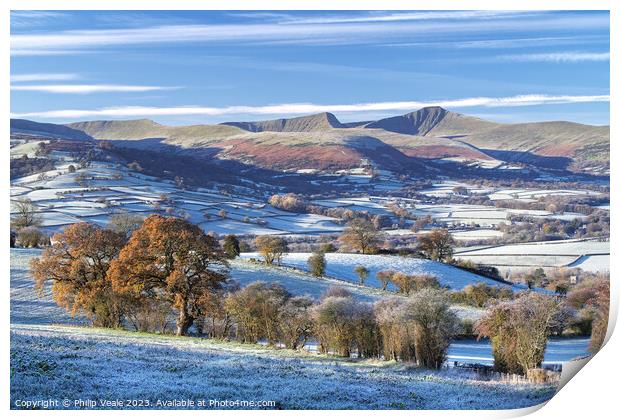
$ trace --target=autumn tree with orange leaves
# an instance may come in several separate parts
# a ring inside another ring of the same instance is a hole
[[[45,249],[41,258],[34,258],[31,263],[31,271],[37,289],[42,291],[46,282],[52,281],[52,291],[54,300],[74,316],[81,313],[87,316],[95,326],[116,328],[122,326],[125,302],[123,297],[113,291],[112,286],[107,274],[110,263],[118,255],[126,240],[124,235],[86,223],[78,223],[68,227],[61,233],[54,235],[51,246]]]
[[[204,233],[199,227],[179,218],[152,215],[146,219],[140,228],[133,233],[127,244],[110,266],[109,275],[115,291],[122,293],[127,293],[137,299],[161,299],[169,302],[177,314],[177,335],[185,335],[198,317],[202,316],[205,308],[218,290],[227,282],[228,274],[226,257],[215,238]]]

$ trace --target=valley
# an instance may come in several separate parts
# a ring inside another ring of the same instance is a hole
[[[26,207],[32,224],[11,231],[11,338],[14,354],[13,399],[31,390],[43,398],[55,386],[69,392],[76,387],[89,387],[99,378],[79,379],[89,369],[93,354],[115,366],[159,373],[124,376],[123,382],[92,394],[155,400],[170,396],[195,400],[207,391],[214,398],[274,399],[280,408],[358,408],[517,408],[544,402],[554,394],[556,381],[543,385],[496,375],[489,379],[475,369],[490,369],[495,358],[490,341],[476,336],[472,327],[489,313],[489,303],[476,303],[466,298],[476,287],[513,297],[531,292],[547,296],[560,296],[609,272],[609,180],[604,162],[592,162],[597,171],[574,170],[580,163],[578,153],[558,165],[549,164],[547,144],[555,139],[542,125],[539,147],[520,140],[516,149],[527,149],[528,159],[509,160],[487,150],[485,140],[510,128],[438,109],[424,109],[405,116],[361,124],[341,124],[333,114],[258,122],[233,122],[209,126],[168,127],[149,121],[99,121],[59,125],[12,120],[11,157],[11,219],[21,221]],[[229,262],[230,290],[245,290],[261,281],[317,304],[333,293],[342,294],[361,305],[378,306],[387,301],[407,302],[407,293],[395,274],[411,279],[430,278],[451,297],[450,310],[457,318],[461,334],[450,343],[440,371],[427,371],[389,360],[345,358],[322,351],[318,340],[310,336],[298,352],[261,340],[254,345],[194,337],[170,338],[175,319],[169,312],[159,334],[140,332],[89,328],[90,320],[81,315],[71,316],[54,302],[50,288],[36,293],[29,262],[43,254],[36,248],[54,245],[56,235],[83,221],[105,229],[128,229],[151,215],[182,219],[221,242],[232,235],[239,241],[240,255]],[[588,336],[573,326],[569,333],[549,338],[541,367],[557,370],[576,359],[590,356]],[[352,248],[342,239],[360,219],[369,225],[375,236],[371,253]],[[437,259],[421,250],[424,238],[445,230],[450,239],[450,257]],[[287,250],[271,265],[256,244],[263,237],[282,238]],[[576,128],[579,132],[571,142],[587,145],[606,140],[600,129]],[[417,397],[392,399],[380,384],[386,379]],[[222,370],[223,377],[209,375],[209,385],[199,386],[201,372],[233,364],[236,371]],[[333,400],[321,391],[336,385],[350,391],[351,398]],[[318,278],[309,262],[319,251],[325,261],[324,271]],[[160,384],[151,390],[134,391],[136,382]],[[180,389],[174,383],[180,373],[189,381]],[[44,354],[33,352],[41,345],[57,349]],[[306,377],[303,386],[292,386],[292,378]],[[72,373],[61,377],[52,374],[60,370]],[[517,142],[498,143],[512,148]],[[239,372],[257,372],[248,378]],[[253,391],[241,384],[253,383]]]

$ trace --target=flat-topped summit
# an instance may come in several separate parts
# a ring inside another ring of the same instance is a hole
[[[266,131],[277,132],[309,132],[327,130],[333,128],[343,128],[345,127],[337,118],[333,113],[326,112],[311,115],[292,118],[271,120],[248,122],[226,122],[221,125],[228,125],[237,127],[250,132],[262,132]]]

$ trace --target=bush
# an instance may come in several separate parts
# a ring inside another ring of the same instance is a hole
[[[397,273],[393,270],[382,270],[384,271],[380,271],[376,274],[376,278],[381,282],[381,290],[386,290],[395,273]]]
[[[49,238],[44,234],[37,228],[33,226],[28,226],[30,227],[25,227],[18,230],[15,243],[18,246],[28,248],[35,248],[43,246],[49,244]]]
[[[318,305],[313,307],[311,311],[315,334],[319,342],[319,352],[326,353],[332,351],[340,356],[349,357],[353,351],[357,351],[357,357],[373,357],[378,355],[379,345],[377,329],[372,308],[369,304],[357,302],[350,297],[328,297]]]
[[[254,282],[228,297],[225,302],[225,309],[237,323],[237,338],[244,342],[255,343],[262,339],[267,339],[270,345],[277,343],[280,333],[279,324],[281,317],[281,311],[290,295],[283,287],[276,283]]]
[[[307,262],[308,264],[309,270],[312,275],[316,277],[323,277],[325,273],[326,267],[326,262],[325,255],[320,252],[315,252],[309,257]]]
[[[126,312],[125,316],[129,322],[137,331],[159,333],[166,333],[172,331],[172,326],[168,319],[171,312],[171,307],[169,303],[161,300],[147,299],[131,302],[126,307]]]
[[[414,326],[404,321],[402,306],[402,300],[394,298],[378,301],[374,306],[375,317],[381,338],[382,352],[385,360],[415,361],[415,343]]]
[[[437,277],[429,275],[408,275],[401,272],[397,272],[392,275],[391,280],[398,288],[400,293],[409,294],[412,292],[419,291],[428,288],[432,288],[437,289],[441,287]]]
[[[282,342],[287,348],[294,349],[303,348],[312,333],[312,319],[310,315],[310,309],[313,303],[312,299],[297,296],[289,299],[281,310],[280,317],[280,337]]]
[[[359,284],[363,286],[364,285],[369,273],[368,269],[363,266],[359,265],[354,268],[354,270],[358,276],[359,280]]]
[[[504,300],[513,298],[514,294],[510,288],[504,287],[492,286],[482,282],[474,284],[469,284],[459,291],[455,291],[451,293],[451,298],[453,302],[477,307],[482,308],[492,299]]]
[[[596,290],[595,299],[592,303],[595,310],[595,314],[592,326],[592,334],[590,342],[589,349],[592,352],[597,352],[603,345],[606,335],[609,321],[610,301],[610,284],[609,279],[598,282]]]
[[[475,329],[479,337],[490,337],[493,350],[495,369],[502,372],[514,373],[522,375],[527,373],[529,369],[541,367],[548,338],[554,330],[562,329],[568,317],[568,313],[562,301],[558,298],[533,292],[528,292],[511,301],[502,301],[492,306],[476,324]]]
[[[282,237],[276,236],[264,235],[256,238],[255,243],[257,250],[263,257],[266,263],[270,265],[275,262],[280,263],[282,256],[288,252],[288,247],[286,241]]]
[[[352,297],[352,293],[348,290],[344,288],[335,286],[332,286],[323,293],[320,300],[322,301],[330,297],[345,297],[347,298]]]
[[[306,212],[308,206],[307,202],[297,195],[293,193],[287,193],[289,194],[282,195],[276,194],[270,197],[268,201],[272,206],[286,211],[302,213]]]
[[[234,234],[230,234],[225,237],[223,244],[223,249],[228,259],[234,259],[240,255],[241,249],[239,240]]]
[[[239,290],[239,286],[236,282],[231,281],[222,289],[217,291],[215,296],[204,304],[203,309],[203,317],[197,320],[197,329],[199,334],[203,334],[213,338],[225,339],[229,339],[234,322],[231,315],[227,312],[225,304],[226,298]]]
[[[334,244],[330,243],[324,243],[326,244],[322,244],[320,248],[320,251],[324,253],[332,253],[337,251],[337,249]]]
[[[403,305],[403,320],[414,325],[414,340],[416,359],[419,366],[439,370],[444,362],[451,339],[460,331],[460,323],[458,317],[450,308],[448,297],[443,290],[425,289],[413,294]]]

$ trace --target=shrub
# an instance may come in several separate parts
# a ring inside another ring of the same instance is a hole
[[[326,262],[325,255],[321,252],[315,252],[309,257],[307,262],[308,264],[309,270],[312,275],[316,277],[323,277],[325,273],[326,267]]]
[[[589,346],[589,350],[592,352],[597,352],[603,345],[606,335],[609,321],[610,301],[610,284],[609,279],[598,282],[594,299],[591,303],[595,310],[595,315],[592,324],[592,334]]]
[[[169,321],[169,316],[171,313],[171,305],[166,301],[151,299],[132,300],[127,306],[125,316],[128,321],[137,331],[146,332],[166,333],[170,331],[172,326]]]
[[[197,326],[198,332],[213,338],[225,339],[229,339],[234,323],[232,317],[226,309],[226,298],[239,290],[239,286],[236,282],[231,281],[220,290],[216,291],[216,295],[209,299],[207,304],[203,305],[203,317],[199,319],[199,323]]]
[[[330,297],[345,297],[347,298],[352,297],[352,293],[348,290],[344,288],[335,286],[331,286],[333,287],[328,288],[322,295],[320,299],[322,301]]]
[[[350,297],[328,297],[318,305],[313,307],[311,312],[314,326],[315,335],[319,342],[319,351],[325,353],[332,351],[341,356],[349,357],[353,351],[357,351],[357,357],[372,357],[378,355],[379,346],[377,329],[372,308],[369,304],[357,302]]]
[[[223,249],[228,259],[234,259],[239,256],[241,251],[240,247],[240,243],[237,237],[232,234],[230,234],[225,237],[223,244]]]
[[[381,290],[386,290],[392,278],[396,272],[393,270],[382,270],[384,271],[380,271],[376,274],[376,278],[381,282]]]
[[[374,306],[375,317],[381,338],[382,353],[386,360],[415,361],[415,345],[414,326],[404,320],[402,305],[402,299],[391,298],[377,302]]]
[[[33,226],[28,226],[30,227],[25,227],[18,230],[16,238],[16,245],[21,247],[32,248],[40,247],[49,243],[49,238],[42,232],[37,228]]]
[[[304,297],[296,296],[287,300],[280,313],[280,337],[282,342],[287,348],[294,349],[303,348],[312,333],[312,320],[310,314],[310,309],[313,303],[311,299]]]
[[[392,275],[391,280],[398,288],[401,293],[406,294],[428,288],[433,288],[437,289],[441,287],[437,277],[429,275],[408,275],[401,272],[397,272]]]
[[[369,273],[368,269],[363,266],[359,265],[354,268],[354,270],[358,276],[359,282],[359,284],[363,286],[364,285]]]
[[[337,248],[331,243],[324,243],[326,244],[322,244],[320,248],[320,251],[324,253],[332,253],[337,251]]]
[[[453,302],[483,308],[490,300],[495,299],[504,300],[513,298],[514,294],[510,288],[504,287],[492,286],[482,282],[474,284],[469,284],[459,291],[455,291],[451,293],[451,298]]]
[[[533,292],[528,292],[511,301],[502,301],[492,306],[476,324],[475,329],[479,337],[489,337],[493,348],[494,362],[497,371],[526,375],[529,369],[540,367],[543,360],[548,337],[554,330],[561,329],[568,318],[568,313],[562,301],[558,298]]]
[[[288,252],[288,247],[286,241],[282,237],[276,236],[264,235],[256,238],[255,243],[257,250],[263,257],[266,263],[271,265],[275,262],[279,264],[283,255]]]
[[[237,338],[244,342],[255,343],[264,338],[272,345],[277,343],[280,333],[279,324],[281,317],[281,311],[290,295],[283,287],[276,283],[254,282],[228,297],[225,303],[225,309],[237,323]]]
[[[448,297],[443,290],[425,289],[413,294],[404,304],[403,311],[403,319],[413,324],[414,328],[414,343],[417,363],[421,366],[433,369],[439,369],[445,360],[450,341],[460,331],[460,323],[458,317],[450,308]]]

